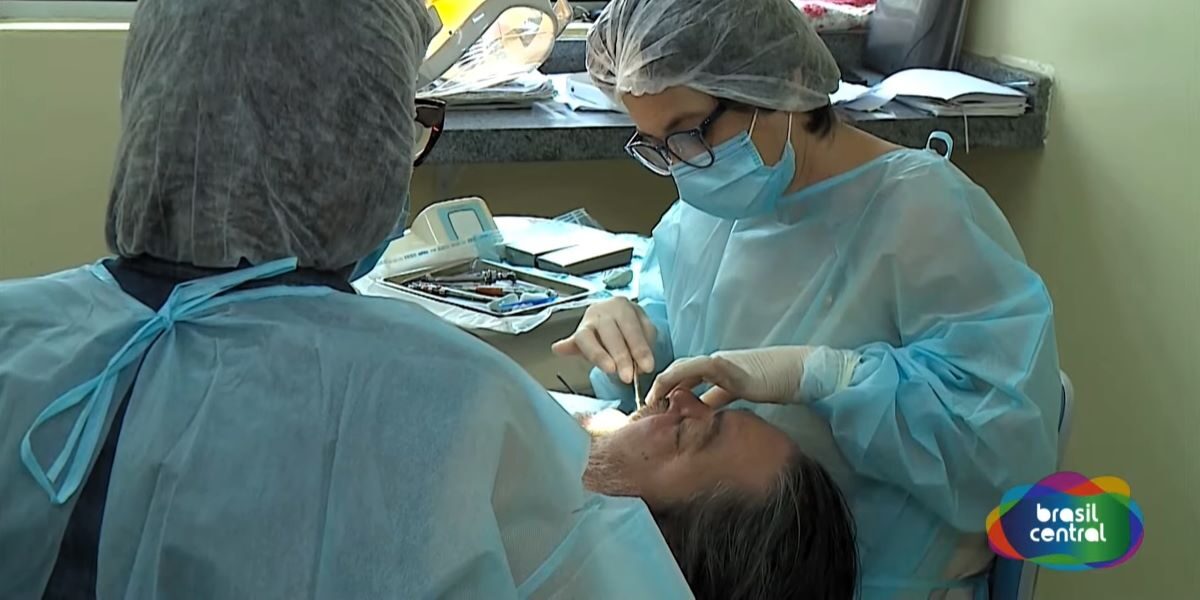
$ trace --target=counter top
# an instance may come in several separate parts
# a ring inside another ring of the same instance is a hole
[[[447,113],[445,131],[426,164],[450,164],[621,159],[626,156],[623,147],[633,133],[633,124],[627,115],[619,113],[575,112],[557,102],[545,102],[528,109],[478,110],[452,110]],[[964,72],[1002,83],[1025,83],[1024,88],[1030,97],[1030,111],[1019,117],[936,118],[894,103],[888,106],[889,116],[841,111],[841,116],[862,129],[892,142],[912,147],[923,147],[932,131],[946,131],[954,137],[957,149],[972,148],[1035,149],[1044,144],[1051,82],[1047,78],[972,55],[964,55],[958,67]],[[845,73],[854,72],[859,59],[864,36],[856,33],[822,35]],[[567,40],[556,44],[554,55],[542,70],[549,72],[581,71],[583,67],[583,42]]]

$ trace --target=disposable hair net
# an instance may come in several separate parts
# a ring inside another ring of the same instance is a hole
[[[106,235],[109,247],[121,256],[145,255],[205,267],[235,267],[243,258],[255,265],[283,257],[297,257],[299,266],[328,270],[345,268],[365,256],[391,232],[405,206],[413,161],[415,88],[418,68],[434,30],[421,0],[296,0],[288,2],[253,0],[140,0],[130,29],[122,85],[122,130],[107,216]]]
[[[717,97],[776,110],[802,113],[830,104],[829,95],[837,89],[840,76],[836,62],[800,10],[789,0],[613,0],[594,26],[587,42],[587,69],[596,83],[615,97],[624,94],[639,95],[656,94],[668,88],[683,86]]]

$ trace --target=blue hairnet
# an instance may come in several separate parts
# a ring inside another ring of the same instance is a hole
[[[283,3],[254,0],[140,0],[129,34],[122,86],[122,130],[107,217],[106,235],[109,248],[123,256],[145,255],[205,267],[234,267],[244,258],[254,265],[285,257],[296,257],[300,266],[334,271],[357,262],[379,244],[395,225],[406,200],[413,159],[414,98],[417,70],[434,29],[420,0],[297,0]]]
[[[805,112],[830,104],[829,95],[837,89],[840,75],[837,64],[804,15],[790,0],[613,0],[592,29],[587,42],[587,70],[597,84],[614,96],[656,94],[672,87],[687,87],[720,98],[781,111]]]

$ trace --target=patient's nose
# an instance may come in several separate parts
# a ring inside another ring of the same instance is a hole
[[[711,417],[714,412],[712,408],[702,402],[698,397],[688,390],[677,389],[667,396],[670,402],[670,412],[677,414],[683,417],[695,419],[706,419]]]

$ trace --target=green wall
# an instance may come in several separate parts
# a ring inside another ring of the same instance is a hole
[[[89,262],[105,255],[103,219],[119,125],[118,93],[125,32],[0,31],[0,278],[30,276]],[[413,183],[414,214],[436,198],[470,195],[484,195],[496,214],[532,214],[554,216],[583,205],[609,229],[647,232],[673,199],[671,180],[657,178],[628,160],[606,162],[426,167],[418,170]]]
[[[1200,133],[1200,3],[1184,0],[1145,3],[1116,0],[978,0],[973,3],[967,47],[984,55],[1025,57],[1052,66],[1056,80],[1049,137],[1043,152],[977,154],[961,160],[968,172],[990,191],[1012,221],[1033,266],[1043,275],[1054,298],[1062,364],[1077,384],[1077,415],[1065,466],[1091,476],[1114,475],[1126,478],[1146,517],[1146,539],[1138,556],[1124,566],[1105,572],[1044,574],[1039,581],[1039,598],[1179,598],[1200,595],[1200,562],[1192,545],[1200,531],[1200,368],[1200,244],[1200,176],[1195,145]]]
[[[16,32],[0,30],[0,278],[34,275],[96,259],[104,254],[103,219],[118,128],[117,106],[124,32]]]

